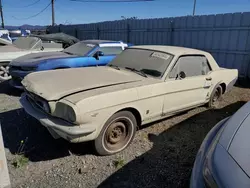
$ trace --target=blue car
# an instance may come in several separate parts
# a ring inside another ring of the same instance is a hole
[[[197,154],[192,173],[190,184],[190,188],[216,188],[214,187],[223,188],[250,188],[250,139],[249,135],[250,131],[250,101],[241,108],[232,116],[225,119],[221,121],[208,133],[201,146]]]
[[[69,68],[85,67],[94,66],[104,66],[116,57],[116,55],[121,53],[129,45],[122,42],[116,41],[94,40],[84,40],[86,41],[81,41],[59,52],[50,52],[34,53],[23,56],[16,59],[11,62],[9,71],[12,78],[10,82],[11,85],[17,88],[22,89],[21,81],[26,75],[33,72],[49,70]]]

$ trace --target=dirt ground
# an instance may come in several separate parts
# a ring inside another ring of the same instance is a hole
[[[87,188],[97,187],[101,188],[116,187],[142,188],[169,187],[188,187],[191,171],[196,154],[202,141],[209,130],[218,122],[224,118],[231,115],[235,112],[250,99],[250,89],[238,87],[234,87],[232,91],[226,94],[223,98],[218,109],[208,109],[204,107],[197,108],[177,116],[145,126],[137,132],[135,139],[131,145],[121,153],[111,156],[100,157],[95,155],[92,149],[92,143],[70,144],[64,140],[54,140],[45,128],[40,125],[35,119],[25,114],[19,103],[20,93],[9,87],[7,83],[0,83],[0,118],[12,187],[27,187],[31,188],[48,187],[82,187]],[[23,154],[28,158],[28,162],[24,162],[18,167],[13,164],[17,159],[22,158],[19,154]],[[20,145],[23,140],[23,148],[20,149]]]

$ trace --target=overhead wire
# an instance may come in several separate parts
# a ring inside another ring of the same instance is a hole
[[[50,2],[48,5],[36,14],[33,15],[25,18],[18,18],[14,16],[11,16],[14,18],[20,20],[24,20],[33,18],[39,15],[45,11],[46,9],[50,7],[52,3]]]
[[[30,4],[23,7],[24,8],[32,6],[40,2],[42,0],[38,0]]]
[[[137,2],[151,2],[156,0],[69,0],[71,1],[87,3],[87,2],[96,3],[94,2],[109,3],[119,3],[128,2],[132,3]],[[33,18],[41,14],[42,13],[52,5],[52,2],[50,2],[47,6],[37,13],[31,16],[23,18],[18,18],[14,16],[11,16],[14,18],[18,20],[24,20]],[[39,0],[35,1],[35,2],[31,4],[26,6],[27,7],[31,6],[39,2],[41,0]]]

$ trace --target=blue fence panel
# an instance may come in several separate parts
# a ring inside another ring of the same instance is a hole
[[[93,39],[120,40],[138,45],[171,45],[188,47],[200,49],[211,52],[218,63],[221,67],[230,68],[238,68],[240,77],[250,77],[249,55],[250,49],[250,12],[246,12],[242,13],[235,13],[211,15],[193,16],[188,16],[169,18],[143,19],[131,20],[122,20],[94,23],[90,24],[70,25],[62,25],[49,28],[50,33],[63,32],[77,37],[82,40]]]

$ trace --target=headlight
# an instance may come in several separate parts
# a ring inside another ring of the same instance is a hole
[[[76,121],[76,114],[74,108],[66,104],[61,102],[57,102],[56,105],[54,115],[58,117],[66,120],[73,123],[74,122]]]
[[[20,66],[10,65],[10,70],[13,71],[25,71],[30,72],[31,71],[35,71],[37,67],[32,67],[24,66]]]
[[[32,71],[36,70],[36,67],[28,67],[24,66],[19,68],[22,70],[25,71]]]

